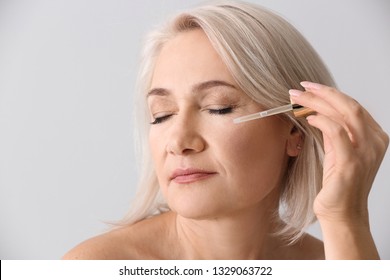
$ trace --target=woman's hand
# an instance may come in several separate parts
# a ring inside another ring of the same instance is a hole
[[[324,156],[323,183],[322,189],[316,198],[314,204],[314,211],[320,223],[324,234],[325,250],[328,258],[376,258],[377,254],[369,228],[367,203],[370,190],[389,143],[389,137],[365,109],[354,99],[333,88],[309,82],[301,82],[306,91],[290,90],[291,98],[293,102],[315,110],[318,114],[307,117],[309,124],[321,130],[323,134],[325,155]],[[334,246],[338,247],[348,244],[348,239],[356,245],[356,251],[349,254],[340,254]],[[327,238],[330,239],[330,254],[327,250]],[[363,246],[355,243],[364,239]],[[337,240],[339,234],[341,240]]]

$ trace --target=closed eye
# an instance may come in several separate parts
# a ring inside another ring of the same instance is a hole
[[[234,107],[224,107],[226,108],[214,109],[208,109],[209,114],[218,115],[222,115],[232,113],[234,109]],[[172,114],[168,114],[160,117],[156,117],[150,124],[152,124],[153,125],[162,123],[167,120],[172,116]]]
[[[159,124],[169,119],[172,115],[164,115],[166,116],[156,117],[153,122],[152,122],[149,124],[156,125],[154,124]]]
[[[213,114],[220,115],[232,113],[234,108],[232,107],[225,107],[227,108],[215,109],[210,109],[208,110],[210,114]]]

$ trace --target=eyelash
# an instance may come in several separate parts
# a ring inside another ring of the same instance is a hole
[[[154,124],[159,124],[170,118],[172,115],[168,115],[164,116],[156,118],[155,119],[154,121],[149,124],[156,125]]]
[[[216,109],[208,109],[209,114],[214,115],[223,115],[228,114],[233,112],[234,107],[224,107],[226,108]],[[161,117],[155,118],[155,120],[149,124],[156,125],[154,124],[159,124],[169,119],[172,115],[172,114],[170,115],[166,115]]]
[[[210,109],[208,110],[210,114],[215,114],[219,115],[228,114],[233,112],[233,107],[224,107],[226,108],[216,109]]]

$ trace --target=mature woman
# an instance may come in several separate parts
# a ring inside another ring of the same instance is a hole
[[[137,123],[144,123],[145,127],[139,128],[143,170],[138,194],[131,212],[117,229],[86,241],[67,253],[64,258],[77,259],[373,259],[379,258],[369,227],[367,201],[372,184],[389,142],[388,137],[365,109],[354,100],[336,89],[331,76],[317,54],[297,30],[278,16],[253,4],[227,2],[202,7],[180,14],[149,36],[144,51],[139,80],[140,118]],[[317,113],[306,118],[295,118],[293,114],[287,113],[237,124],[232,121],[236,118],[286,104],[292,102],[312,109]],[[305,233],[305,228],[317,218],[321,227],[323,242]]]

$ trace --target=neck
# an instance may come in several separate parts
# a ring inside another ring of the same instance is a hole
[[[176,231],[181,244],[182,250],[185,254],[182,258],[189,259],[261,259],[270,258],[275,248],[279,246],[277,238],[270,234],[276,231],[278,225],[280,225],[280,220],[274,222],[271,212],[268,210],[276,208],[262,207],[255,207],[236,212],[232,214],[212,219],[191,219],[176,215]]]

